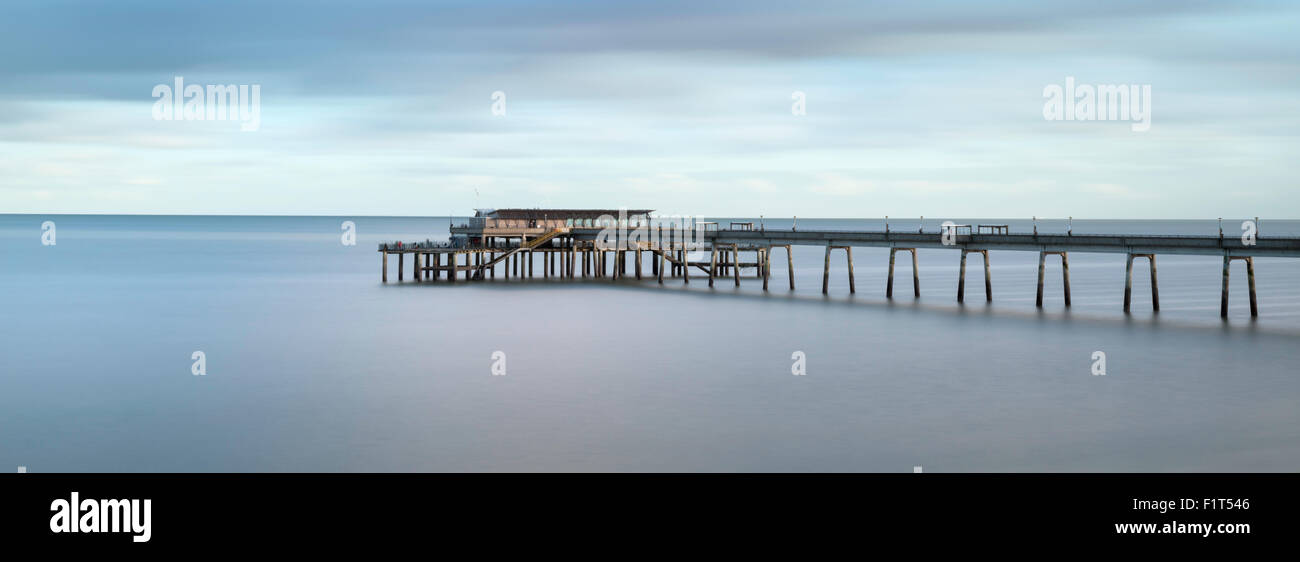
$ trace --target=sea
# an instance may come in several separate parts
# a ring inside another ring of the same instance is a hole
[[[33,472],[590,472],[1293,472],[1300,463],[1300,259],[1257,258],[1258,318],[1249,315],[1245,265],[1233,262],[1229,319],[1219,318],[1221,257],[1158,256],[1160,312],[1152,312],[1146,260],[1135,262],[1132,314],[1123,313],[1124,255],[1073,253],[1070,257],[1072,308],[1064,307],[1060,259],[1049,255],[1044,307],[1035,308],[1036,252],[990,251],[993,301],[984,302],[982,257],[969,256],[965,304],[956,302],[959,252],[941,249],[919,250],[920,298],[912,295],[910,256],[900,253],[893,299],[885,298],[888,249],[855,247],[856,293],[850,295],[843,251],[832,254],[829,294],[822,295],[823,248],[794,248],[795,290],[789,290],[784,250],[775,251],[770,289],[748,269],[738,289],[730,279],[709,287],[705,278],[563,280],[503,278],[479,282],[421,283],[398,282],[394,258],[387,285],[381,281],[380,241],[446,240],[453,217],[0,215],[0,468]],[[1218,234],[1219,222],[1037,220],[1041,233]],[[938,231],[940,222],[1008,224],[1012,232],[1030,232],[1036,224],[1024,219],[890,219],[890,229]],[[882,229],[886,219],[797,219],[798,230]],[[1300,221],[1262,220],[1258,236],[1300,236]],[[724,218],[771,230],[794,228],[794,219]],[[1225,236],[1241,236],[1241,218],[1223,221]]]

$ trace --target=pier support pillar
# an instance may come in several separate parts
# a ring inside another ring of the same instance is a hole
[[[1221,305],[1220,314],[1222,318],[1227,318],[1228,312],[1230,264],[1232,260],[1241,260],[1246,262],[1247,270],[1250,308],[1252,317],[1257,317],[1258,313],[1253,257],[1245,256],[1230,256],[1225,254],[1223,263]]]
[[[828,245],[825,250],[824,257],[824,264],[823,279],[822,294],[828,294],[829,272],[830,257],[831,251],[831,246]]]
[[[855,278],[852,257],[852,251],[850,246],[827,246],[825,252],[822,294],[828,294],[830,254],[833,249],[844,249],[846,252],[846,260],[848,268],[848,275],[851,294],[856,293]]]
[[[850,291],[851,295],[856,293],[854,267],[852,253],[852,246],[845,246],[846,256],[847,261]]]
[[[447,253],[448,263],[448,282],[453,283],[457,280],[457,269],[459,260],[457,252]]]
[[[399,282],[403,281],[404,277],[404,259],[405,253],[399,253],[398,272],[398,280]]]
[[[423,274],[421,267],[422,253],[417,252],[413,254],[413,280],[417,283],[421,283]]]
[[[919,269],[918,260],[915,248],[911,248],[891,247],[890,254],[887,283],[887,289],[886,294],[887,298],[892,298],[893,287],[894,283],[895,260],[897,251],[908,251],[912,254],[914,295],[916,297],[920,297],[919,286]]]
[[[1040,251],[1038,283],[1037,286],[1036,307],[1041,308],[1043,301],[1046,255],[1060,255],[1062,259],[1063,275],[1063,285],[1065,305],[1068,309],[1071,305],[1071,298],[1069,281],[1068,262],[1068,252],[1056,252]],[[1131,259],[1130,261],[1130,283],[1131,285]]]
[[[740,267],[739,260],[740,253],[738,244],[732,244],[731,254],[734,261],[733,266],[733,270],[734,282],[736,287],[740,287]]]
[[[961,251],[959,271],[959,279],[957,293],[957,302],[961,303],[964,302],[964,288],[968,250],[963,248]]]
[[[388,252],[384,251],[382,254],[382,282],[387,284],[388,280]]]
[[[1126,276],[1124,300],[1124,312],[1129,314],[1131,306],[1132,280],[1133,272],[1133,262],[1135,258],[1147,258],[1149,261],[1153,311],[1159,312],[1158,287],[1156,263],[1154,254],[1128,254],[1126,266]]]
[[[491,279],[495,279],[496,264],[490,266],[489,276]],[[488,255],[488,262],[491,263],[495,260],[495,252],[490,252]]]
[[[658,254],[659,259],[657,261],[658,265],[657,270],[657,280],[660,285],[663,285],[664,275],[664,271],[666,268],[667,250],[661,248]]]
[[[763,291],[768,291],[770,275],[770,269],[768,260],[764,259],[761,268],[762,266]],[[765,252],[765,256],[770,256],[771,247],[769,246]]]
[[[966,248],[962,248],[962,262],[961,273],[957,273],[957,302],[966,302],[966,254],[979,254],[984,256],[984,301],[993,302],[993,277],[988,268],[988,250],[966,250]]]
[[[785,248],[787,252],[788,264],[789,287],[792,292],[795,288],[794,275],[794,269],[792,251],[792,245],[786,245]]]
[[[713,287],[716,273],[718,252],[716,245],[713,245],[711,251],[711,256],[709,272],[709,278],[708,283],[709,287]]]
[[[689,284],[689,280],[690,276],[689,271],[690,268],[689,263],[689,250],[684,246],[680,253],[681,259],[681,266],[684,284]]]
[[[985,283],[986,301],[991,302],[991,276],[989,264],[988,250],[974,250],[962,249],[960,264],[959,279],[957,294],[957,300],[959,303],[964,302],[964,288],[966,275],[967,253],[978,253],[983,256],[984,264]]]
[[[643,263],[642,250],[638,247],[635,251],[635,276],[637,280],[641,280],[643,272]]]

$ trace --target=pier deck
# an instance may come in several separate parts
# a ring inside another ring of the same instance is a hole
[[[533,277],[535,255],[542,255],[543,277],[568,278],[586,277],[619,279],[629,275],[629,255],[635,263],[635,279],[645,277],[644,255],[649,255],[649,274],[662,283],[665,275],[690,283],[693,270],[712,287],[716,279],[729,277],[739,286],[743,269],[754,269],[753,278],[762,280],[764,290],[768,290],[774,247],[786,250],[790,291],[794,289],[792,246],[825,247],[822,292],[828,291],[832,250],[845,250],[850,290],[855,293],[852,247],[890,247],[889,269],[886,296],[893,299],[895,253],[911,253],[914,296],[920,296],[917,248],[960,250],[960,269],[956,300],[963,302],[967,254],[977,253],[983,256],[986,300],[992,301],[989,251],[1035,251],[1040,253],[1036,305],[1042,307],[1047,255],[1061,256],[1065,306],[1070,307],[1069,252],[1127,254],[1124,311],[1130,312],[1133,260],[1145,257],[1149,261],[1153,311],[1159,311],[1156,262],[1157,254],[1222,256],[1221,316],[1226,317],[1231,261],[1245,261],[1252,317],[1258,315],[1253,257],[1300,258],[1300,237],[1257,237],[1247,242],[1239,237],[1129,234],[1125,235],[1010,233],[1004,225],[983,225],[976,234],[965,224],[945,232],[782,230],[753,229],[747,222],[736,228],[704,230],[690,244],[691,251],[707,253],[708,260],[691,261],[680,230],[641,229],[647,236],[611,244],[601,238],[602,228],[588,227],[523,228],[517,232],[485,234],[480,228],[478,238],[461,238],[462,245],[382,243],[384,283],[388,281],[388,256],[398,256],[398,281],[402,280],[405,255],[412,255],[414,281],[436,280],[446,273],[448,281],[456,281],[460,273],[477,280],[495,278],[498,266],[504,264],[504,276]],[[472,234],[473,227],[453,227],[452,234]],[[753,259],[747,262],[740,257],[752,253]]]

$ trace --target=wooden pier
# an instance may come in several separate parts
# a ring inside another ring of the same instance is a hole
[[[1011,233],[1005,225],[980,225],[980,233],[971,233],[969,227],[937,232],[754,230],[752,223],[734,223],[727,229],[707,228],[692,240],[677,231],[645,226],[649,211],[634,211],[628,224],[597,224],[593,217],[611,214],[605,210],[502,210],[453,228],[450,243],[385,243],[378,246],[382,257],[382,281],[388,283],[390,256],[397,256],[397,281],[403,281],[406,255],[411,257],[413,282],[447,281],[495,279],[499,268],[504,278],[534,278],[538,258],[543,279],[625,279],[629,274],[629,260],[634,278],[654,277],[662,285],[666,277],[690,284],[693,269],[713,287],[716,281],[730,277],[738,287],[746,269],[768,290],[774,249],[783,249],[787,258],[789,289],[795,290],[793,245],[825,247],[822,292],[828,293],[833,251],[844,251],[850,293],[856,293],[852,252],[853,247],[885,247],[890,249],[886,297],[893,298],[896,253],[910,253],[914,297],[920,297],[918,248],[960,250],[960,268],[956,292],[958,302],[964,302],[967,255],[976,252],[983,258],[986,301],[993,301],[989,250],[1036,251],[1039,255],[1036,307],[1042,307],[1047,256],[1060,256],[1063,278],[1064,305],[1070,308],[1069,252],[1127,254],[1124,313],[1131,311],[1134,259],[1147,259],[1150,269],[1152,311],[1159,312],[1156,254],[1221,256],[1223,260],[1220,315],[1227,318],[1231,261],[1245,261],[1251,316],[1258,316],[1253,257],[1300,257],[1300,237],[1258,237],[1249,245],[1238,238],[1217,236],[1097,235]],[[610,243],[601,233],[620,228],[650,234]],[[707,260],[691,261],[691,252],[707,254]]]

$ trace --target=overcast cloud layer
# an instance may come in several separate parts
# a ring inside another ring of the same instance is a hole
[[[252,213],[259,214],[467,214],[475,207],[639,207],[697,215],[1011,217],[1035,215],[1101,218],[1300,217],[1295,171],[1300,160],[1300,4],[1292,2],[967,2],[410,2],[45,1],[0,3],[0,212]],[[1043,89],[1069,76],[1084,84],[1150,84],[1153,113],[1149,132],[1133,132],[1127,123],[1045,121]],[[243,133],[235,122],[154,121],[153,85],[171,83],[176,75],[193,84],[261,84],[261,128]],[[791,93],[807,95],[807,116],[791,115]],[[506,92],[506,116],[491,114],[493,91]]]

